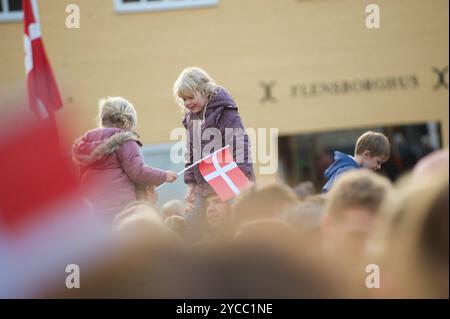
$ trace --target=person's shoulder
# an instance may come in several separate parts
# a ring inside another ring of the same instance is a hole
[[[228,90],[221,86],[218,86],[212,98],[210,103],[213,105],[217,105],[222,106],[225,108],[232,109],[237,109],[236,103]]]
[[[347,165],[348,166],[343,166],[338,168],[332,172],[330,174],[327,178],[327,182],[325,184],[322,189],[322,192],[325,193],[330,189],[332,184],[334,184],[335,180],[341,175],[351,170],[358,169],[358,167]]]
[[[348,166],[343,166],[336,170],[336,172],[334,174],[335,177],[344,173],[348,171],[354,170],[356,169],[360,169],[358,168],[360,167],[356,166],[346,165]]]
[[[110,145],[111,150],[119,149],[117,150],[122,151],[124,150],[124,148],[128,151],[130,148],[131,145],[132,149],[136,148],[144,146],[143,145],[138,134],[137,133],[132,131],[123,130],[121,131],[116,133],[106,140],[106,143]]]
[[[223,122],[224,120],[227,124],[228,125],[232,125],[232,124],[236,126],[237,125],[240,127],[242,124],[242,120],[239,113],[237,108],[235,107],[225,107],[223,111]]]

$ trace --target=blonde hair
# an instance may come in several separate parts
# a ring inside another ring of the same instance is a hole
[[[186,235],[186,227],[185,218],[181,216],[177,215],[173,215],[168,217],[164,220],[164,223],[168,229],[169,229],[179,236],[182,239],[184,239]]]
[[[390,148],[390,144],[388,138],[384,134],[372,131],[367,131],[358,138],[355,147],[355,155],[360,155],[366,150],[370,151],[370,156],[372,157],[379,156],[384,158],[387,160],[389,159],[391,151]]]
[[[98,118],[99,126],[104,127],[114,127],[121,128],[126,130],[130,130],[134,129],[137,124],[137,114],[133,105],[122,97],[107,97],[99,101],[99,113]]]
[[[385,200],[388,200],[393,190],[391,183],[387,178],[380,176],[368,170],[363,169],[359,170],[354,170],[347,172],[337,179],[336,183],[329,193],[325,203],[325,214],[335,219],[341,219],[347,209],[362,208],[367,209],[372,215],[377,215]]]
[[[179,200],[175,199],[172,199],[164,204],[161,209],[163,219],[165,219],[171,216],[177,215],[180,216],[184,216],[185,212],[185,208],[183,203]]]
[[[208,98],[212,96],[217,90],[218,86],[212,78],[202,69],[198,67],[188,67],[183,70],[177,79],[174,83],[173,88],[173,93],[176,103],[183,108],[184,104],[183,99],[179,96],[184,96],[190,94],[195,94],[193,95],[201,94]]]
[[[419,180],[410,174],[402,177],[397,183],[397,193],[393,205],[386,207],[372,239],[372,253],[376,255],[385,269],[389,268],[389,272],[393,274],[397,285],[403,288],[402,295],[395,297],[406,298],[448,298],[449,291],[448,280],[448,238],[449,234],[448,221],[449,182],[448,175],[444,174],[426,177]],[[414,277],[414,281],[409,280]]]
[[[277,182],[261,185],[253,184],[242,192],[236,199],[231,208],[232,216],[232,223],[236,226],[252,220],[267,218],[281,218],[284,212],[283,210],[287,210],[298,205],[299,201],[294,191],[286,185]]]
[[[118,234],[130,239],[138,241],[151,240],[166,240],[169,236],[169,231],[163,222],[158,213],[155,209],[146,203],[141,201],[136,201],[127,208],[124,209],[115,219],[113,228]]]

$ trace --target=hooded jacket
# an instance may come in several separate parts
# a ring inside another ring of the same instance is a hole
[[[187,167],[204,156],[203,151],[206,145],[212,141],[214,137],[207,134],[203,134],[208,128],[215,128],[220,131],[222,138],[215,147],[219,148],[233,144],[233,149],[229,149],[233,152],[233,158],[239,167],[247,177],[251,180],[255,179],[251,157],[250,148],[250,142],[247,133],[246,133],[235,102],[228,92],[224,88],[219,87],[215,94],[209,100],[203,112],[195,113],[187,112],[183,120],[183,124],[188,133],[186,161],[185,167]],[[184,175],[184,180],[186,184],[196,184],[197,193],[202,196],[207,196],[215,192],[204,179],[201,174],[197,165],[186,171]],[[237,129],[241,135],[238,139],[227,133],[226,129]],[[198,130],[194,127],[196,122],[200,125]],[[201,157],[194,159],[194,153]],[[196,138],[196,143],[193,142]]]
[[[119,212],[130,202],[136,200],[135,189],[136,184],[149,185],[158,185],[164,182],[166,178],[166,172],[146,165],[139,149],[142,145],[137,134],[133,132],[116,128],[98,128],[89,131],[75,142],[72,148],[73,159],[80,169],[81,186],[95,186],[95,192],[89,192],[90,200],[97,214],[112,220],[115,214]]]
[[[334,155],[334,162],[328,167],[324,173],[324,175],[327,180],[326,184],[322,187],[322,192],[327,192],[331,187],[335,181],[338,176],[347,171],[360,168],[360,166],[351,156],[335,150]]]

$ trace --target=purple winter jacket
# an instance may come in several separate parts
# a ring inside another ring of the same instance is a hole
[[[98,128],[89,131],[75,142],[72,149],[73,153],[73,159],[80,169],[81,186],[96,185],[95,194],[89,193],[92,198],[88,198],[91,202],[97,214],[101,217],[110,220],[128,204],[136,199],[135,188],[136,184],[151,185],[158,185],[164,182],[166,178],[166,172],[146,165],[138,147],[142,146],[136,133],[118,128]]]
[[[255,180],[253,169],[250,147],[250,141],[246,133],[235,102],[228,92],[224,88],[219,87],[215,94],[209,98],[203,118],[203,112],[195,113],[190,112],[186,113],[183,120],[183,124],[187,131],[186,160],[186,167],[203,157],[214,151],[214,149],[208,150],[208,154],[204,154],[204,147],[214,139],[212,135],[206,134],[209,128],[216,128],[220,131],[222,138],[214,144],[216,149],[233,144],[232,152],[233,158],[239,167],[250,180]],[[186,184],[196,184],[197,193],[201,196],[208,196],[215,193],[202,176],[197,165],[186,171],[184,175],[184,180]],[[233,136],[230,132],[226,132],[226,128],[231,129],[240,129],[240,137]],[[202,154],[200,158],[194,158],[195,152]],[[193,143],[195,138],[198,143]],[[201,150],[197,149],[201,144]]]

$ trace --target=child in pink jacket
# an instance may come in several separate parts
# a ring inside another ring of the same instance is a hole
[[[137,199],[135,189],[136,185],[157,185],[167,182],[172,182],[176,180],[176,173],[172,171],[165,171],[147,166],[139,149],[142,145],[137,134],[132,131],[135,127],[137,122],[137,114],[132,104],[120,97],[109,97],[100,101],[99,110],[99,121],[100,127],[89,131],[76,141],[73,146],[73,160],[80,167],[81,186],[96,185],[95,193],[90,192],[89,198],[98,216],[110,222],[127,204]]]

